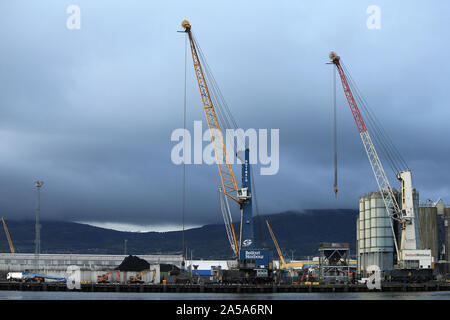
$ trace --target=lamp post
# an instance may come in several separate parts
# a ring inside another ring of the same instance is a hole
[[[37,189],[37,193],[36,212],[36,220],[35,231],[36,235],[35,244],[35,271],[37,274],[39,267],[39,256],[41,248],[40,247],[40,227],[41,229],[40,220],[40,189],[42,186],[44,182],[42,181],[34,181],[35,185]]]

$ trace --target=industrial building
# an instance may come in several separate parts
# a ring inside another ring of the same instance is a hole
[[[92,282],[97,282],[97,276],[105,274],[112,271],[120,265],[127,255],[103,255],[81,254],[40,254],[38,257],[39,273],[54,276],[65,276],[68,266],[76,266],[80,267],[81,273],[81,281]],[[26,271],[33,272],[35,267],[36,258],[36,254],[10,253],[0,253],[0,273],[2,277],[6,279],[7,272],[21,272]],[[165,269],[160,266],[169,265],[173,265],[180,268],[183,259],[181,255],[139,255],[138,257],[145,260],[150,264],[150,268],[155,270],[154,283],[159,283],[161,276]],[[139,272],[128,272],[121,272],[120,282],[124,283],[128,280],[130,276],[135,276]]]
[[[394,269],[394,261],[396,261],[396,251],[394,245],[394,233],[398,242],[400,233],[399,226],[395,222],[391,224],[391,220],[387,214],[383,199],[379,191],[363,195],[359,201],[359,213],[356,223],[357,255],[357,268],[359,273],[364,277],[368,266],[377,265],[382,272],[388,270]],[[416,213],[415,221],[419,236],[418,243],[418,248],[431,250],[434,265],[439,262],[448,262],[449,258],[448,252],[449,242],[448,222],[450,219],[450,208],[446,208],[443,202],[423,204],[419,206],[419,194],[417,190],[413,190],[413,194],[414,210]],[[400,199],[400,192],[394,192],[397,198]]]
[[[440,201],[436,203],[428,201],[428,203],[422,205],[419,209],[419,218],[421,227],[420,229],[421,245],[422,247],[431,249],[434,260],[436,262],[449,260],[448,250],[449,244],[449,235],[446,231],[450,217],[450,208],[446,208],[444,202]]]

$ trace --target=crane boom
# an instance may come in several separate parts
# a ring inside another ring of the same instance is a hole
[[[279,256],[281,261],[281,264],[280,269],[283,269],[286,264],[280,248],[277,241],[275,236],[272,230],[268,221],[267,219],[266,222],[269,232],[274,243]]]
[[[188,35],[189,39],[193,62],[195,72],[200,92],[204,110],[211,137],[212,142],[222,184],[222,189],[223,193],[241,205],[242,201],[237,196],[238,189],[234,173],[228,157],[223,137],[210,94],[199,58],[192,34],[190,24],[187,20],[183,20],[182,25]],[[231,230],[232,230],[235,247],[239,252],[239,247],[237,242],[236,235],[232,222],[230,222]]]
[[[240,201],[235,194],[238,189],[235,177],[230,163],[228,157],[223,137],[208,88],[201,64],[198,55],[191,31],[191,25],[186,20],[181,23],[189,37],[190,45],[195,72],[202,100],[208,126],[210,131],[214,149],[224,193],[237,202],[240,203]],[[218,134],[216,137],[214,133]]]
[[[1,218],[4,229],[7,239],[10,249],[11,253],[15,253],[15,251],[9,232],[6,223],[4,219],[4,217]]]

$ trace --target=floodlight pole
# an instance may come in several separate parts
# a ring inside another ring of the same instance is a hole
[[[40,222],[40,189],[42,186],[44,182],[42,181],[34,181],[35,185],[37,189],[36,213],[36,220],[35,231],[36,235],[35,244],[35,272],[38,273],[39,269],[39,257],[41,248],[40,243],[40,231],[41,227]]]

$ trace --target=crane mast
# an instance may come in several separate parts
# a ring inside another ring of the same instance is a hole
[[[239,190],[236,181],[227,153],[223,137],[210,94],[196,48],[192,35],[190,22],[183,20],[182,25],[188,35],[189,39],[193,62],[195,72],[206,118],[210,133],[216,159],[222,184],[222,192],[229,197],[241,205],[242,201],[237,194]],[[234,243],[236,249],[238,254],[239,249],[233,224],[230,222]]]
[[[419,237],[415,221],[415,215],[412,191],[412,177],[410,169],[398,173],[397,177],[401,182],[402,186],[401,199],[401,209],[398,203],[382,165],[366,125],[363,119],[351,90],[345,73],[340,62],[340,57],[333,52],[331,52],[329,57],[331,61],[330,63],[335,65],[338,71],[342,84],[344,92],[352,113],[360,135],[373,172],[388,214],[390,218],[391,228],[394,234],[394,241],[398,262],[401,267],[403,264],[405,250],[417,250],[419,247]],[[400,247],[398,246],[392,223],[393,219],[399,221],[402,229]]]

